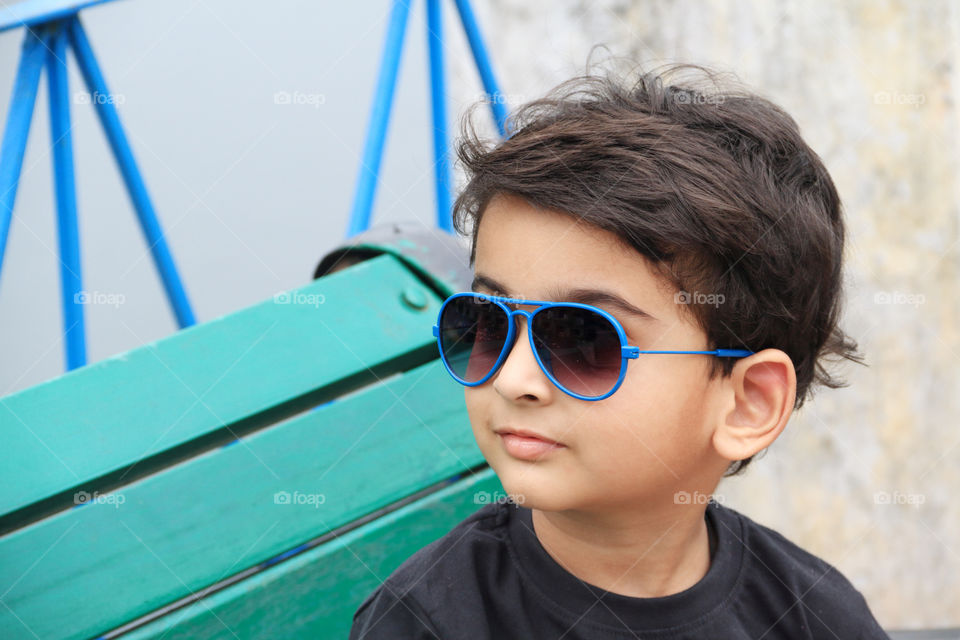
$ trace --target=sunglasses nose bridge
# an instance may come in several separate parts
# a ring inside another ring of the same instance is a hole
[[[518,336],[520,336],[524,333],[523,328],[518,321],[517,316],[526,317],[525,311],[519,310],[515,310],[507,308],[506,311],[508,327],[509,332],[513,337],[505,347],[508,351],[507,355],[508,355],[515,343]]]
[[[528,334],[530,330],[530,322],[535,311],[528,311],[519,309],[508,310],[508,316],[510,324],[514,330],[513,342],[510,346],[511,350],[515,346],[517,338],[528,338]],[[521,323],[519,318],[523,318],[525,322]]]
[[[513,310],[508,310],[508,314],[512,322],[516,316],[521,316],[527,319],[528,323],[533,312],[526,311],[521,309],[517,309]]]

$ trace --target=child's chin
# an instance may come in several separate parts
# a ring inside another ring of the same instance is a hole
[[[522,481],[512,482],[508,478],[501,481],[505,492],[513,503],[519,506],[544,511],[561,511],[571,509],[575,506],[570,499],[569,493],[554,483],[550,486],[543,486],[537,481],[526,478]]]

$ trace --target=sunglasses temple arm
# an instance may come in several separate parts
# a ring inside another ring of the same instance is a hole
[[[624,357],[631,358],[635,358],[642,354],[698,354],[711,355],[719,357],[729,357],[738,358],[747,357],[754,354],[753,351],[738,349],[719,349],[708,351],[661,350],[641,350],[631,347],[625,347],[623,350]]]

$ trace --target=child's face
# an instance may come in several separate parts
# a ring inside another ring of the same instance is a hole
[[[723,378],[708,379],[710,356],[647,354],[629,362],[623,384],[613,395],[601,401],[583,401],[567,395],[551,383],[537,364],[526,336],[526,319],[518,317],[519,338],[499,371],[483,385],[465,388],[466,404],[478,446],[506,489],[526,506],[546,510],[623,508],[672,500],[674,491],[702,486],[710,492],[729,462],[718,457],[710,440],[724,399],[720,392]],[[476,290],[516,298],[560,301],[553,292],[576,288],[600,289],[614,293],[654,317],[644,318],[598,302],[623,325],[629,345],[662,350],[700,350],[708,348],[705,333],[675,299],[675,292],[649,267],[645,259],[611,233],[578,221],[570,215],[536,209],[517,197],[498,196],[490,202],[478,227],[475,273],[500,283],[506,291],[492,291],[481,285]],[[506,428],[530,431],[565,445],[532,460],[510,455],[498,430]]]

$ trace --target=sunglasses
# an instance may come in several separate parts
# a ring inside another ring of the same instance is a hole
[[[514,316],[526,316],[529,341],[538,365],[550,381],[564,393],[582,400],[596,401],[609,397],[619,388],[625,377],[628,360],[638,358],[640,354],[697,354],[737,358],[747,357],[755,352],[739,349],[717,349],[710,351],[651,351],[628,345],[623,328],[614,316],[595,306],[579,303],[526,300],[464,292],[451,295],[441,306],[433,334],[437,338],[441,359],[448,373],[458,382],[466,386],[478,386],[489,380],[506,359],[513,346],[517,332]],[[512,310],[507,305],[538,305],[534,311]]]

